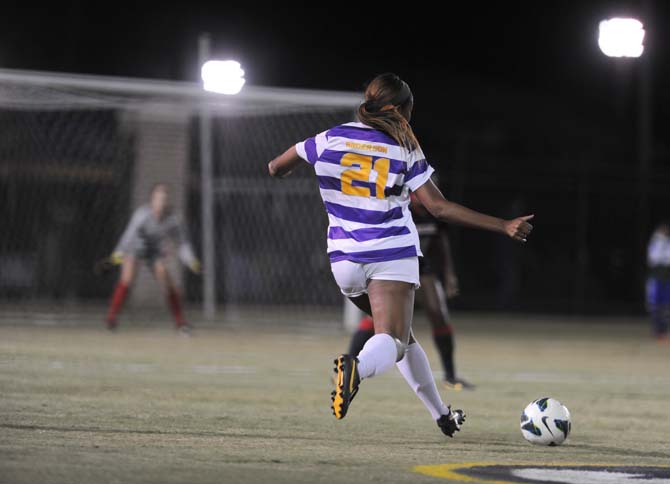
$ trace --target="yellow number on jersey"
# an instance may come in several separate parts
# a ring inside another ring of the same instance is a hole
[[[374,164],[374,169],[377,173],[376,186],[376,192],[377,198],[381,199],[385,199],[385,195],[384,190],[385,190],[390,168],[390,160],[386,158],[378,158]]]
[[[341,165],[349,167],[354,165],[358,165],[358,169],[347,170],[342,173],[341,177],[342,191],[344,194],[364,197],[370,197],[370,189],[367,187],[356,187],[352,185],[352,181],[368,181],[372,167],[372,157],[351,153],[346,153],[341,160]]]
[[[376,197],[383,200],[385,197],[384,191],[388,177],[390,165],[389,159],[383,158],[378,159],[373,163],[373,157],[352,153],[346,153],[341,160],[341,165],[349,167],[357,164],[358,168],[344,171],[341,176],[342,192],[348,195],[366,197],[371,197],[371,192],[369,187],[357,187],[352,185],[353,181],[358,181],[369,182],[371,172],[373,168],[377,172],[376,185]]]

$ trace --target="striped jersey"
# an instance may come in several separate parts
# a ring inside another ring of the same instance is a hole
[[[427,162],[420,149],[408,150],[402,147],[389,135],[358,122],[353,122],[334,127],[296,145],[297,154],[314,167],[329,222],[327,238],[330,262],[345,260],[361,263],[367,263],[394,260],[422,255],[420,248],[418,234],[409,209],[410,191],[414,191],[428,181],[434,170]]]

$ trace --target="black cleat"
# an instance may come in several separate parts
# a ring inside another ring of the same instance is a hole
[[[331,394],[331,408],[335,417],[340,420],[345,417],[349,406],[358,391],[360,380],[358,372],[358,359],[350,355],[342,354],[334,361],[336,377],[335,389]]]
[[[436,421],[438,426],[444,434],[448,436],[453,438],[454,433],[461,430],[460,429],[465,421],[466,416],[463,411],[459,409],[452,412],[450,408],[450,413],[447,415],[443,415]]]

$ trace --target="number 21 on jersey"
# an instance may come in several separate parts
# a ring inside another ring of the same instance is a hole
[[[375,160],[372,156],[368,156],[352,153],[346,153],[341,159],[341,165],[348,167],[356,167],[353,169],[345,170],[341,176],[342,193],[353,196],[368,197],[372,196],[370,186],[354,186],[352,182],[357,181],[367,183],[371,183],[370,177],[373,171],[376,172],[375,191],[376,198],[381,199],[385,199],[385,194],[384,192],[388,178],[390,165],[390,160],[386,158],[378,158]]]

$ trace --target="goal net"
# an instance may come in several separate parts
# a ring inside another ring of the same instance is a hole
[[[315,312],[340,311],[341,298],[331,276],[325,249],[326,219],[313,175],[307,167],[278,182],[267,175],[267,161],[295,143],[331,126],[352,120],[359,96],[353,93],[308,91],[248,87],[235,97],[205,93],[197,84],[79,76],[0,70],[0,228],[0,301],[4,318],[35,317],[37,313],[69,318],[78,313],[103,318],[104,308],[116,281],[117,273],[101,277],[93,273],[94,262],[111,253],[135,208],[147,202],[150,187],[158,181],[169,184],[172,202],[200,259],[209,262],[200,278],[171,262],[173,273],[181,284],[190,313],[197,320],[207,284],[212,284],[218,319],[250,314],[256,317],[307,317]],[[167,318],[161,293],[145,268],[131,290],[130,318],[141,319],[149,310]],[[212,247],[204,243],[207,205],[210,210]],[[211,153],[211,173],[201,171],[204,152]],[[204,118],[212,136],[203,138]],[[211,200],[202,188],[211,189]]]

